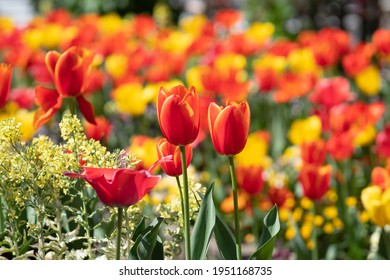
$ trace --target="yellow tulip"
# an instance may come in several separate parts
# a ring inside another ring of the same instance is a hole
[[[127,56],[123,54],[112,54],[108,56],[107,57],[105,61],[105,67],[106,71],[115,79],[118,79],[124,76],[127,70],[128,60]]]
[[[298,49],[291,51],[287,58],[289,66],[293,72],[300,73],[317,72],[318,69],[313,52],[310,49],[306,48],[301,48],[303,49]]]
[[[264,132],[260,131],[256,131],[248,135],[247,142],[242,152],[241,152],[235,156],[236,161],[238,165],[243,166],[258,166],[260,165],[264,167],[264,163],[266,163],[266,157],[268,149],[268,143]]]
[[[253,67],[256,69],[271,69],[275,71],[277,73],[281,73],[286,69],[287,65],[287,60],[285,57],[272,55],[268,54],[266,54],[261,57],[253,62]]]
[[[130,145],[128,149],[129,152],[134,155],[139,159],[141,160],[141,164],[143,169],[149,169],[158,159],[157,151],[156,146],[156,139],[143,135],[136,135],[138,136],[133,136],[130,141]]]
[[[127,113],[135,116],[139,116],[143,114],[146,110],[149,99],[145,98],[143,94],[143,89],[142,84],[138,83],[128,83],[120,86],[113,90],[113,98],[117,107],[119,111],[123,113]]]
[[[309,142],[319,140],[322,132],[322,126],[321,119],[317,116],[311,116],[305,119],[298,119],[293,122],[290,129],[288,133],[288,137],[291,142],[295,145],[299,145],[305,142]]]
[[[23,141],[27,141],[31,139],[35,132],[35,130],[33,124],[34,116],[35,112],[30,112],[24,109],[19,109],[16,113],[15,117],[15,121],[21,123],[20,129],[21,135],[21,140]]]
[[[375,186],[370,186],[364,189],[361,194],[361,198],[363,205],[367,212],[372,222],[377,225],[383,227],[386,225],[390,224],[390,188],[388,188],[384,191],[382,191],[381,187],[373,185]]]
[[[193,35],[191,36],[197,37],[202,34],[201,33],[203,29],[203,28],[207,23],[207,17],[201,14],[189,17],[185,17],[181,20],[180,20],[179,24],[182,30],[187,33]]]
[[[360,131],[354,139],[353,141],[355,146],[366,146],[370,144],[375,140],[376,136],[376,130],[374,125],[368,125],[361,131]]]
[[[270,39],[275,31],[275,27],[272,23],[268,22],[263,23],[259,22],[254,22],[245,32],[245,36],[249,39],[254,41],[260,44]]]
[[[121,18],[118,14],[114,13],[110,13],[99,17],[98,25],[99,29],[104,35],[108,35],[116,33],[120,31],[123,26],[123,22]]]
[[[381,87],[381,78],[379,70],[376,66],[372,65],[366,68],[360,72],[356,75],[355,80],[357,86],[364,94],[369,96],[376,95],[379,91]]]

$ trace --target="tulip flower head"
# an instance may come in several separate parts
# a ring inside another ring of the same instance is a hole
[[[209,105],[208,116],[209,128],[212,141],[216,150],[219,154],[231,156],[240,153],[244,148],[247,141],[250,125],[250,108],[247,102],[236,103],[228,101],[225,108],[219,106],[214,102]]]
[[[74,178],[82,178],[93,187],[102,203],[108,206],[119,207],[127,207],[133,205],[142,199],[160,180],[160,176],[153,175],[147,170],[136,171],[128,168],[104,168],[84,167],[81,173],[66,172],[64,175]]]
[[[303,189],[304,195],[310,199],[315,200],[320,200],[326,193],[329,190],[332,170],[332,167],[329,165],[320,166],[313,164],[305,164],[302,168],[300,172],[299,179],[302,185]]]
[[[180,147],[175,145],[170,144],[167,139],[163,138],[156,144],[158,157],[160,159],[170,155],[172,156],[172,161],[169,161],[161,163],[161,168],[167,175],[172,176],[180,176],[182,173],[182,165],[180,153]],[[190,145],[185,146],[186,152],[186,166],[188,167],[191,162],[192,158],[192,146]]]
[[[7,64],[1,63],[0,66],[0,109],[4,107],[8,100],[9,96],[11,83],[12,77],[12,68],[11,66]]]
[[[200,125],[199,100],[197,90],[192,86],[188,89],[181,85],[177,85],[169,90],[163,87],[160,88],[157,101],[157,114],[160,127],[163,134],[171,144],[179,146],[184,146],[194,142],[198,135]]]
[[[40,86],[36,87],[36,104],[40,107],[36,113],[34,119],[34,126],[37,128],[43,125],[61,108],[63,100],[71,97],[75,98],[81,112],[89,123],[96,124],[92,105],[87,100],[84,96],[89,85],[89,77],[94,56],[92,52],[80,47],[72,47],[61,54],[55,51],[51,51],[46,54],[45,60],[46,66],[51,76],[56,89],[50,89]]]

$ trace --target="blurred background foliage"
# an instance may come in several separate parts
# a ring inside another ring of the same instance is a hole
[[[165,18],[166,24],[176,24],[181,17],[190,14],[202,13],[212,18],[217,10],[224,8],[237,8],[244,11],[248,22],[259,21],[263,22],[269,21],[276,25],[276,36],[292,37],[303,30],[318,30],[324,27],[339,27],[352,33],[357,40],[367,40],[379,26],[383,27],[389,26],[390,18],[390,1],[384,0],[260,0],[185,0],[145,0],[141,1],[129,0],[32,0],[37,13],[43,13],[56,8],[64,8],[70,11],[75,15],[86,13],[94,13],[103,14],[115,12],[122,16],[144,13]]]

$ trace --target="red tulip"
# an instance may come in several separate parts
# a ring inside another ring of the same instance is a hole
[[[81,112],[89,123],[96,124],[92,105],[87,100],[84,96],[90,84],[89,78],[92,62],[95,54],[81,47],[71,47],[62,54],[55,51],[48,52],[45,58],[46,66],[54,82],[55,90],[42,87],[36,87],[36,104],[40,107],[36,113],[34,119],[34,126],[37,128],[44,124],[58,111],[62,104],[64,98],[74,97],[79,106]]]
[[[302,185],[303,189],[304,195],[310,199],[315,200],[320,200],[325,194],[329,190],[331,177],[332,167],[329,165],[321,166],[310,164],[304,164],[300,172],[299,179]]]
[[[199,98],[196,89],[192,86],[188,89],[181,85],[178,85],[168,90],[163,87],[159,91],[157,103],[157,111],[158,119],[162,133],[172,145],[183,146],[193,143],[197,137],[200,125],[199,106]]]
[[[376,150],[379,156],[385,158],[386,158],[390,157],[390,124],[387,124],[382,131],[379,132],[376,137]]]
[[[112,125],[105,117],[101,116],[95,118],[96,122],[96,126],[95,124],[87,123],[89,122],[85,123],[85,132],[86,136],[90,139],[94,139],[98,141],[100,141],[104,136],[104,141],[107,142],[107,140],[110,134],[112,129]]]
[[[301,144],[301,156],[304,163],[322,165],[325,161],[327,149],[325,140],[319,139],[321,140],[310,142],[305,142]]]
[[[264,184],[263,175],[262,177],[263,169],[261,166],[238,166],[236,170],[237,176],[237,183],[240,188],[250,195],[255,195],[261,192],[263,188]]]
[[[11,83],[12,77],[12,66],[8,64],[1,63],[0,66],[0,109],[4,107],[6,104],[8,100],[9,96]]]
[[[160,180],[160,176],[151,175],[147,170],[136,171],[126,168],[102,168],[84,167],[81,174],[69,172],[65,172],[65,175],[74,178],[82,178],[94,188],[100,200],[107,206],[126,207],[133,205],[142,199]]]
[[[157,150],[158,158],[161,159],[167,156],[172,155],[172,161],[167,161],[160,164],[162,169],[167,175],[172,176],[180,176],[182,173],[182,165],[180,151],[180,147],[172,144],[167,141],[168,140],[164,138],[160,139],[156,146]],[[185,145],[186,153],[186,167],[188,167],[191,162],[192,158],[192,145]]]
[[[390,53],[390,30],[386,29],[379,29],[375,31],[372,37],[372,41],[378,52],[384,55],[389,55]]]
[[[238,103],[230,102],[228,101],[225,108],[219,106],[214,102],[209,105],[208,116],[209,128],[212,141],[215,148],[218,153],[224,155],[234,155],[239,153],[244,149],[248,136],[250,125],[250,108],[247,102]]]
[[[332,107],[339,104],[353,99],[354,95],[350,90],[350,86],[349,82],[346,78],[342,77],[334,77],[332,78],[325,78],[320,80],[315,87],[313,93],[309,96],[309,100],[315,104],[322,105],[328,108]]]

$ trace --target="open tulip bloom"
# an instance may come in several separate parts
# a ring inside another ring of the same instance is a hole
[[[120,259],[120,246],[121,230],[123,214],[123,209],[139,202],[160,180],[161,176],[157,175],[151,175],[152,170],[159,164],[166,161],[171,161],[171,155],[160,159],[147,170],[134,170],[127,168],[106,168],[84,167],[80,173],[69,172],[65,172],[64,175],[74,178],[81,178],[87,182],[93,187],[102,203],[109,206],[118,208],[118,223],[116,259]]]
[[[90,71],[95,54],[90,51],[80,47],[72,47],[61,54],[55,51],[51,51],[46,54],[45,63],[53,81],[55,89],[51,89],[40,86],[36,86],[36,104],[40,107],[36,113],[34,119],[34,127],[38,128],[46,123],[60,109],[65,98],[75,98],[81,112],[88,122],[96,124],[94,114],[93,106],[84,96],[88,87]]]

